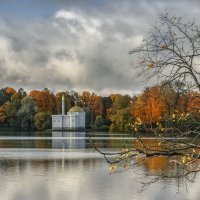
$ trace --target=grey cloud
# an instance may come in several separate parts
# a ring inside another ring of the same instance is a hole
[[[57,52],[55,52],[55,57],[60,60],[64,60],[71,61],[74,59],[73,56],[70,54],[71,53],[65,50],[61,50]]]
[[[40,16],[27,18],[22,16],[17,17],[5,15],[0,19],[0,82],[1,86],[7,85],[31,89],[35,88],[40,89],[47,87],[55,89],[87,89],[100,92],[108,89],[111,91],[121,90],[133,92],[140,90],[145,87],[145,84],[136,78],[137,74],[135,67],[137,63],[137,57],[128,54],[128,51],[139,43],[141,39],[148,31],[151,24],[155,23],[158,13],[167,9],[171,12],[189,19],[195,18],[198,21],[200,14],[195,8],[199,5],[198,1],[181,1],[148,0],[136,1],[125,0],[93,2],[89,1],[72,1],[58,0],[60,1],[44,0],[41,4],[37,0],[31,2],[34,6],[45,10],[45,5],[50,7],[55,10],[47,16]],[[55,17],[59,10],[65,12],[62,17]],[[187,12],[193,10],[194,12]]]

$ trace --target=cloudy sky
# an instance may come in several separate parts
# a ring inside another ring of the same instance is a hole
[[[151,25],[155,23],[158,13],[167,10],[171,13],[176,15],[183,16],[185,20],[195,20],[197,23],[200,18],[200,3],[196,0],[111,0],[17,0],[0,0],[0,87],[11,86],[17,89],[22,87],[27,90],[49,88],[55,91],[60,90],[69,90],[73,89],[78,91],[87,90],[94,91],[100,94],[106,94],[116,92],[134,94],[142,90],[148,83],[138,79],[135,67],[137,62],[137,56],[127,54],[133,47],[137,46],[150,28]]]

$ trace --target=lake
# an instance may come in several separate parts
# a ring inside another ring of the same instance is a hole
[[[128,170],[121,173],[110,174],[109,166],[101,154],[96,151],[89,140],[88,135],[82,132],[66,132],[38,133],[0,133],[0,199],[5,200],[128,200],[132,199],[143,200],[166,200],[170,199],[191,200],[199,200],[200,195],[199,184],[200,178],[197,176],[194,183],[187,183],[186,185],[184,180],[168,179],[170,180],[161,180],[155,183],[151,184],[145,190],[141,192],[142,187],[141,182],[146,181],[148,177],[144,177],[143,174],[149,171],[156,171],[171,170],[165,165],[165,161],[161,158],[157,158],[156,162],[147,163],[137,168]],[[91,133],[91,138],[102,151],[117,151],[122,149],[124,145],[131,146],[134,139],[125,134]],[[152,139],[146,139],[151,142]]]

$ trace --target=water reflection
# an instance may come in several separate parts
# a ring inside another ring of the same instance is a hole
[[[200,195],[198,179],[195,179],[196,182],[188,186],[188,193],[184,186],[184,180],[180,180],[177,184],[177,179],[163,180],[157,182],[151,185],[147,190],[142,193],[137,193],[142,186],[137,182],[146,182],[148,177],[143,177],[144,174],[151,172],[159,174],[173,173],[179,170],[176,163],[170,162],[170,158],[156,157],[149,159],[140,166],[118,174],[109,174],[109,165],[101,155],[93,149],[84,132],[52,132],[49,138],[26,140],[22,138],[18,139],[12,139],[0,140],[0,199],[7,200],[23,200],[27,199],[34,200],[62,200],[66,199],[75,200],[79,199],[96,200],[106,200],[111,199],[120,200],[139,199],[143,200],[147,199],[149,200],[160,199],[165,200],[170,199],[187,200],[185,199],[198,200]],[[103,151],[109,151],[115,149],[120,150],[124,145],[132,147],[134,145],[134,140],[122,138],[116,139],[107,137],[106,139],[102,138],[93,138],[96,145]],[[153,148],[157,146],[157,140],[151,139],[146,139],[145,143]],[[180,190],[178,194],[177,185]]]
[[[86,145],[85,132],[52,132],[52,149],[85,149]],[[66,139],[65,139],[66,137],[70,137]]]
[[[106,200],[110,199],[121,200],[139,199],[144,200],[146,199],[151,200],[159,199],[166,200],[170,199],[183,200],[198,200],[200,194],[198,181],[188,186],[188,193],[185,189],[183,182],[179,183],[179,188],[177,188],[177,183],[173,180],[165,182],[157,182],[149,186],[148,190],[138,194],[138,192],[141,186],[137,181],[146,181],[146,179],[142,179],[137,173],[143,173],[143,168],[138,169],[136,174],[130,170],[124,173],[109,175],[107,162],[102,158],[94,158],[90,159],[86,158],[87,159],[58,160],[8,160],[0,161],[0,172],[1,176],[0,187],[0,199],[5,200],[28,200],[26,199],[35,200],[64,200],[68,199],[73,200],[81,199],[94,200]]]
[[[15,133],[10,134],[8,135],[4,133],[5,134],[2,133],[0,137],[0,148],[18,148],[23,149],[23,148],[46,149],[85,149],[94,148],[88,138],[90,134],[90,136],[96,145],[97,147],[102,148],[119,149],[123,148],[123,147],[125,143],[127,147],[128,146],[132,145],[132,140],[129,139],[131,138],[126,138],[120,134],[115,134],[111,135],[107,132],[103,133],[97,132],[93,133],[79,132],[53,132],[49,134],[49,133],[45,135],[45,133],[36,132],[34,133],[24,133],[20,135]]]

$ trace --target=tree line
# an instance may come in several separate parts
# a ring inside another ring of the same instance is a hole
[[[72,107],[75,105],[82,107],[86,113],[86,128],[94,130],[108,130],[112,132],[118,131],[121,132],[137,132],[137,124],[143,123],[147,127],[153,128],[159,126],[161,131],[169,129],[171,125],[181,118],[185,120],[190,120],[193,118],[200,120],[200,93],[194,90],[189,90],[182,82],[177,82],[173,83],[168,83],[164,86],[158,85],[146,88],[138,95],[132,97],[128,95],[116,94],[111,94],[107,97],[86,91],[79,93],[75,91],[69,91],[53,93],[53,92],[46,88],[42,91],[34,90],[28,93],[23,89],[21,88],[17,91],[10,87],[2,88],[0,91],[0,126],[34,130],[35,129],[40,130],[51,129],[51,114],[61,114],[61,99],[63,94],[65,97],[65,114]]]

